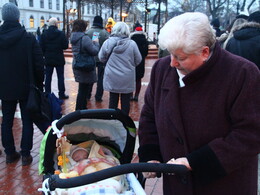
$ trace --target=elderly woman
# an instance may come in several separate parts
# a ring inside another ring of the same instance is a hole
[[[134,41],[129,38],[130,31],[128,25],[123,22],[117,22],[112,30],[111,36],[105,41],[100,50],[98,56],[101,62],[107,62],[104,75],[103,86],[105,90],[110,92],[109,104],[109,108],[118,108],[119,97],[121,102],[121,109],[127,114],[129,114],[130,108],[130,98],[132,94],[135,89],[135,67],[142,61],[142,57],[139,51],[138,47]]]
[[[260,72],[254,64],[243,58],[234,55],[222,49],[216,41],[215,33],[210,24],[206,15],[199,13],[186,13],[173,18],[167,22],[161,30],[159,37],[159,46],[168,50],[172,55],[160,59],[155,63],[152,70],[150,82],[145,95],[145,103],[141,113],[138,133],[140,142],[139,152],[140,162],[156,162],[185,165],[190,171],[188,175],[179,177],[165,174],[163,180],[164,195],[173,195],[177,194],[194,195],[245,194],[257,195],[257,166],[258,160],[257,155],[260,151]],[[144,173],[147,178],[155,177],[155,173]]]
[[[74,57],[81,51],[82,53],[86,53],[89,55],[94,56],[98,54],[99,48],[99,39],[96,39],[92,41],[85,33],[88,24],[85,20],[78,19],[74,21],[72,31],[71,38],[72,50]],[[78,110],[87,109],[87,96],[90,92],[94,83],[97,82],[97,78],[96,71],[95,69],[91,71],[78,70],[73,67],[73,74],[74,72],[75,81],[79,83],[76,104],[76,108],[74,109]],[[73,66],[75,63],[75,59],[73,59]]]

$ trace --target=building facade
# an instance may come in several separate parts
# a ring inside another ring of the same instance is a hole
[[[52,17],[56,17],[60,22],[58,28],[61,30],[66,29],[67,26],[70,26],[74,19],[77,19],[77,15],[76,2],[72,2],[68,1],[65,5],[65,26],[63,26],[63,0],[0,0],[0,13],[2,9],[2,7],[5,3],[10,2],[16,3],[20,11],[20,23],[25,27],[27,31],[35,33],[38,27],[43,28],[48,25],[48,20]],[[110,10],[101,6],[93,4],[87,4],[82,6],[82,19],[89,21],[91,26],[93,19],[96,15],[101,15],[105,22],[110,15]],[[1,14],[0,15],[0,21],[2,22]]]

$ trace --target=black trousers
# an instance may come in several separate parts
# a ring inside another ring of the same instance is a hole
[[[132,95],[132,93],[122,94],[124,93],[114,93],[110,92],[109,104],[109,108],[113,108],[114,109],[118,108],[119,98],[120,100],[121,106],[121,110],[125,112],[125,113],[129,115],[130,107],[130,99]]]
[[[76,108],[74,109],[79,110],[87,109],[87,96],[89,93],[92,87],[93,83],[79,83],[78,90],[78,92],[76,102]]]

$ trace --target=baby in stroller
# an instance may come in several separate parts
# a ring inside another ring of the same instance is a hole
[[[70,144],[66,139],[64,136],[57,140],[57,143],[58,165],[59,165],[61,169],[55,173],[60,175],[58,176],[63,179],[79,176],[91,173],[116,166],[120,164],[119,159],[115,158],[113,154],[107,147],[100,145],[94,140],[86,141],[79,144],[75,145]],[[74,193],[83,190],[89,194],[94,194],[98,191],[105,192],[101,194],[119,194],[123,191],[126,184],[125,177],[123,176],[117,176],[96,183],[69,189],[70,190],[60,190],[62,195],[62,191],[66,191],[70,193]]]

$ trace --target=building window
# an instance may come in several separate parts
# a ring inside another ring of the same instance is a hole
[[[43,15],[40,20],[40,27],[43,27],[44,23],[45,23]]]
[[[32,16],[30,16],[30,28],[34,28],[34,17]]]
[[[40,8],[44,8],[44,0],[40,0]]]
[[[33,7],[33,0],[29,0],[29,6],[32,7]]]
[[[50,3],[48,3],[49,5],[49,9],[52,9],[52,0],[47,1]]]
[[[93,4],[92,6],[92,13],[94,16],[95,12],[95,8]]]
[[[83,6],[81,11],[83,16],[85,13],[85,7]]]
[[[56,9],[59,10],[60,10],[60,0],[56,0]]]
[[[87,8],[87,14],[90,14],[90,5],[88,3]]]

